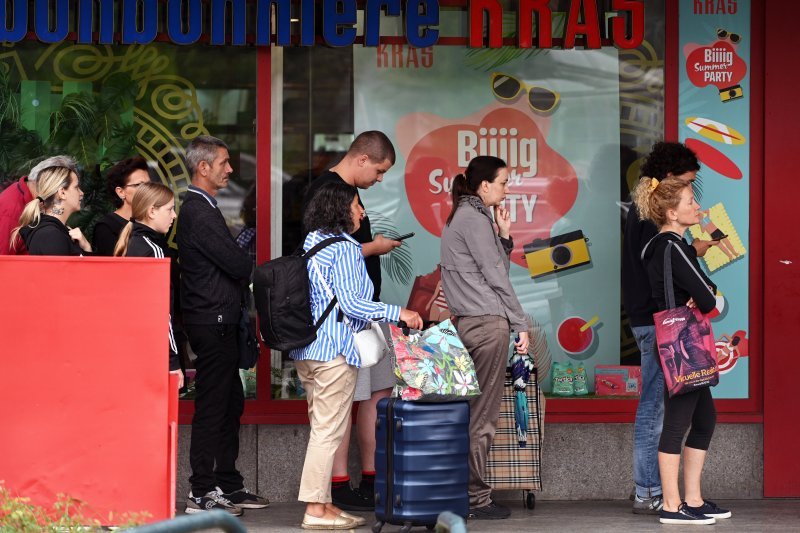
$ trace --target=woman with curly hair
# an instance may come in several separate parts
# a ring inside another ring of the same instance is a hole
[[[344,512],[331,503],[331,478],[334,455],[345,433],[355,388],[356,377],[361,361],[354,344],[354,331],[362,331],[372,321],[385,322],[403,320],[412,328],[422,328],[422,319],[418,313],[396,306],[373,301],[373,286],[367,274],[360,244],[350,235],[359,229],[365,211],[360,205],[356,188],[340,180],[326,184],[319,188],[305,211],[304,224],[309,231],[302,248],[307,251],[329,238],[338,237],[342,240],[324,247],[307,261],[311,307],[314,324],[320,321],[331,300],[330,293],[336,296],[338,310],[346,316],[346,321],[337,320],[338,312],[329,312],[318,329],[316,340],[307,346],[289,352],[306,393],[310,426],[310,436],[302,474],[298,499],[307,505],[301,527],[305,529],[349,529],[364,525],[364,519]]]
[[[651,294],[651,287],[641,256],[642,249],[659,232],[659,228],[639,211],[638,206],[647,202],[649,190],[640,188],[633,191],[631,204],[627,214],[624,233],[622,260],[622,294],[624,307],[630,321],[631,329],[641,355],[641,367],[642,385],[634,426],[633,475],[635,485],[633,514],[659,514],[663,504],[662,490],[657,457],[658,446],[664,412],[664,377],[655,348],[655,330],[653,315],[657,310],[657,304]],[[658,181],[674,177],[686,183],[695,183],[700,165],[695,153],[683,144],[675,142],[660,142],[655,144],[640,168],[640,175]],[[692,243],[698,257],[703,255],[715,242],[695,239]]]
[[[696,308],[707,314],[716,306],[716,287],[700,268],[695,248],[682,238],[686,230],[700,221],[702,215],[694,194],[691,182],[676,176],[669,176],[662,180],[646,177],[641,179],[634,192],[636,207],[641,216],[654,224],[660,231],[645,246],[641,254],[651,288],[651,293],[659,312],[668,309],[665,281],[665,258],[669,257],[675,305]],[[658,444],[658,463],[664,504],[660,512],[660,522],[666,524],[686,524],[693,525],[714,524],[716,519],[731,517],[731,512],[702,497],[701,478],[703,466],[716,423],[716,412],[709,386],[670,397],[665,391],[663,427]],[[681,499],[677,481],[682,456],[685,499]]]

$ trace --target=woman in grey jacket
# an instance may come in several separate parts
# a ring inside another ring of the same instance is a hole
[[[495,432],[501,404],[510,331],[517,334],[516,349],[521,353],[528,353],[528,327],[526,318],[509,280],[509,256],[514,244],[510,235],[510,213],[501,206],[508,191],[508,172],[504,160],[490,156],[478,156],[471,160],[465,172],[454,178],[452,190],[452,209],[441,237],[441,278],[445,297],[459,335],[474,361],[481,395],[470,403],[470,518],[485,519],[500,519],[510,517],[510,510],[491,501],[491,486],[485,482],[486,460]]]

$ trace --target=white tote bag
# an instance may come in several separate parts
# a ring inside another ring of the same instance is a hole
[[[344,321],[350,328],[353,331],[355,347],[359,355],[362,368],[367,368],[375,365],[385,357],[389,349],[382,331],[379,325],[375,322],[370,322],[366,328],[357,332],[345,313],[342,313]],[[333,292],[320,272],[315,260],[311,259],[312,267],[321,281],[329,298],[333,300],[334,296]]]
[[[361,367],[370,367],[375,365],[382,360],[388,352],[388,347],[382,330],[377,322],[370,322],[368,327],[359,332],[354,332],[355,345],[361,360]],[[345,315],[344,321],[349,323]]]

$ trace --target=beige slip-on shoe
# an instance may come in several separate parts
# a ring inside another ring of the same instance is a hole
[[[301,528],[313,530],[344,530],[351,529],[358,527],[355,520],[342,515],[338,515],[332,519],[321,517],[315,517],[305,512]]]
[[[358,527],[366,525],[366,519],[362,517],[348,513],[344,511],[339,512],[339,516],[353,520],[355,523],[355,527]]]

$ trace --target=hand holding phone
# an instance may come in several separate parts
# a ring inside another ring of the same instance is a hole
[[[394,240],[398,241],[402,241],[406,239],[414,236],[415,234],[414,232],[410,232],[410,233],[405,234],[395,238]]]

